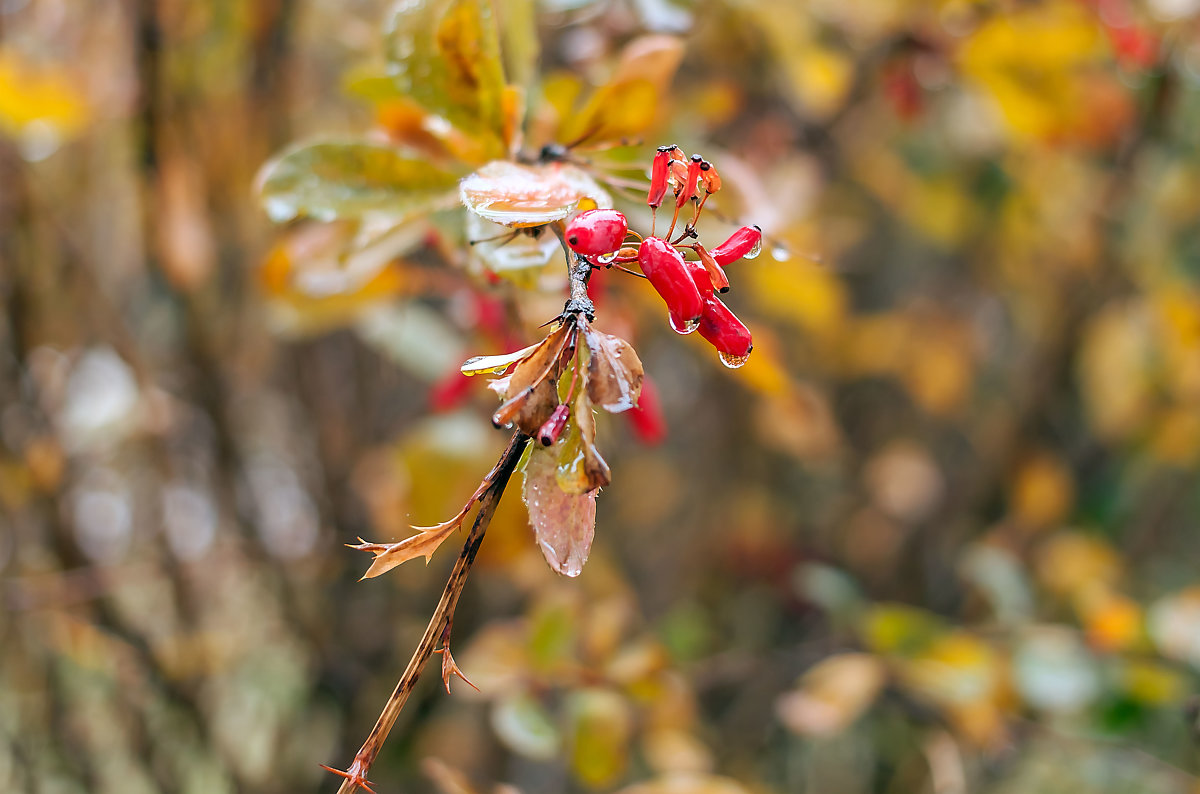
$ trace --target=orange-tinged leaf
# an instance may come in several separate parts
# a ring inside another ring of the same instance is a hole
[[[618,337],[597,331],[589,327],[584,336],[590,355],[588,366],[587,389],[591,401],[609,412],[617,413],[636,407],[644,375],[643,367],[635,350],[628,342]]]
[[[583,200],[590,200],[598,207],[612,207],[611,197],[587,173],[572,165],[561,163],[538,165],[524,165],[505,160],[498,160],[487,164],[460,182],[460,198],[467,208],[486,220],[508,227],[538,226],[564,219]]]
[[[496,157],[504,154],[502,142],[504,77],[500,57],[499,37],[493,7],[489,0],[414,0],[397,4],[387,25],[386,42],[389,75],[399,95],[408,96],[427,109],[478,140]]]
[[[533,446],[524,473],[524,498],[537,542],[550,566],[559,573],[572,577],[580,574],[588,556],[595,528],[596,493],[568,494],[559,487],[557,476],[558,449],[564,442],[554,447]]]
[[[633,40],[625,49],[610,81],[593,94],[579,113],[571,116],[560,132],[559,139],[574,145],[616,140],[641,135],[649,129],[660,113],[671,81],[683,57],[683,42],[678,38],[662,35],[652,35]]]

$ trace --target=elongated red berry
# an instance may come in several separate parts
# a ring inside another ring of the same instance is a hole
[[[696,243],[691,246],[698,256],[700,262],[705,269],[713,289],[721,293],[727,292],[730,287],[729,281],[724,271],[703,245]]]
[[[672,150],[677,150],[678,146],[664,146],[659,148],[655,155],[652,166],[651,183],[648,194],[648,206],[657,209],[662,203],[667,190],[668,170]]]
[[[706,299],[713,294],[714,288],[712,281],[707,270],[701,261],[684,259],[685,265],[698,291],[703,299]]]
[[[693,329],[704,311],[704,301],[681,254],[665,240],[655,237],[647,237],[639,248],[638,259],[639,265],[651,284],[664,300],[673,318],[679,323],[676,330]]]
[[[697,182],[701,172],[701,164],[704,160],[699,154],[694,154],[689,162],[688,167],[682,188],[677,196],[677,206],[682,207],[688,200],[692,198],[696,191]]]
[[[611,209],[594,209],[577,214],[567,225],[565,235],[568,245],[577,253],[587,256],[596,256],[614,252],[619,249],[628,231],[628,223],[626,218],[621,212]]]
[[[556,407],[548,420],[539,428],[537,436],[540,443],[544,446],[549,446],[555,443],[561,435],[570,415],[570,410],[568,404],[561,404]]]
[[[706,300],[704,310],[699,326],[700,335],[716,348],[725,364],[732,367],[741,366],[749,355],[753,347],[752,335],[749,330],[715,294]]]
[[[712,256],[716,263],[723,266],[742,258],[754,258],[761,249],[762,234],[760,226],[744,226],[737,230],[724,242],[719,246],[711,251]]]

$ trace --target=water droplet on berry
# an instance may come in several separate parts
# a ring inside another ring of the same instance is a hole
[[[775,246],[771,252],[771,256],[777,261],[784,262],[790,259],[791,255],[790,251],[785,247],[781,246]]]
[[[754,259],[759,256],[762,250],[762,237],[760,235],[752,247],[742,258],[748,260]]]
[[[749,358],[749,353],[742,356],[735,356],[720,352],[719,357],[722,363],[727,367],[731,369],[736,369],[745,365]]]
[[[699,328],[700,322],[699,317],[689,322],[680,323],[675,316],[671,313],[669,320],[670,327],[677,333],[683,335],[687,335],[693,333]]]

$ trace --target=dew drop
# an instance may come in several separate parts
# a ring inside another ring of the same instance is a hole
[[[791,259],[791,253],[785,246],[774,246],[771,251],[771,256],[777,261],[783,262]]]
[[[762,250],[762,240],[761,234],[753,246],[743,257],[743,259],[750,260],[758,257]]]
[[[672,313],[669,318],[670,326],[677,334],[686,335],[693,333],[698,329],[700,322],[699,317],[689,322],[680,324]]]
[[[749,358],[749,353],[742,356],[735,356],[720,352],[719,355],[721,362],[727,367],[731,369],[736,369],[745,365]]]
[[[618,256],[620,251],[616,251],[595,257],[596,263],[602,265],[607,265],[614,261]]]

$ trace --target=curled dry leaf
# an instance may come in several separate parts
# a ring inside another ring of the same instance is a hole
[[[523,495],[537,542],[552,569],[571,577],[579,575],[588,556],[594,533],[596,509],[596,491],[575,495],[564,492],[558,483],[557,472],[560,443],[552,448],[533,444],[525,470]]]
[[[459,528],[465,515],[465,511],[447,522],[429,527],[414,527],[419,533],[400,542],[389,544],[369,543],[359,537],[359,544],[347,544],[349,548],[369,552],[375,555],[373,562],[361,579],[374,578],[409,560],[419,557],[425,557],[427,563],[431,558],[433,553],[453,532]]]
[[[644,374],[642,364],[634,348],[626,341],[618,337],[597,331],[589,327],[585,335],[585,340],[590,352],[590,358],[588,366],[587,391],[592,402],[609,412],[618,413],[637,406]]]

